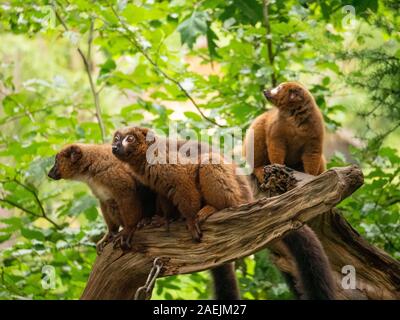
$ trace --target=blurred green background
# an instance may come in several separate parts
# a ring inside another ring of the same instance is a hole
[[[78,299],[84,287],[96,255],[95,244],[105,229],[97,201],[83,183],[48,180],[46,174],[54,159],[54,154],[65,144],[77,141],[91,143],[109,142],[114,129],[131,124],[167,130],[170,123],[176,123],[180,129],[193,129],[211,134],[234,128],[245,130],[256,116],[271,107],[262,96],[261,90],[286,80],[300,80],[311,90],[324,114],[328,134],[325,149],[332,166],[342,166],[354,161],[361,166],[365,175],[365,185],[339,206],[350,223],[373,244],[383,249],[395,258],[400,260],[400,178],[400,103],[400,3],[396,0],[304,0],[300,1],[282,0],[269,1],[253,0],[94,1],[72,0],[42,1],[0,0],[0,299]],[[237,273],[244,299],[289,299],[294,298],[266,251],[237,262]],[[158,279],[153,296],[157,299],[207,299],[212,296],[208,272]]]

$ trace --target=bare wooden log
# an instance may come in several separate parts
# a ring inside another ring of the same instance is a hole
[[[113,249],[111,244],[107,245],[102,255],[97,258],[81,299],[132,299],[138,287],[143,285],[150,270],[154,259],[159,256],[164,264],[160,276],[166,276],[194,272],[213,268],[227,262],[250,255],[266,247],[270,242],[279,238],[287,232],[300,227],[307,221],[330,209],[361,186],[363,182],[362,172],[357,168],[353,166],[331,170],[283,194],[269,199],[263,198],[253,203],[234,208],[225,209],[214,214],[202,225],[203,237],[201,243],[193,243],[183,222],[171,223],[168,233],[164,228],[146,227],[136,232],[133,240],[136,245],[134,250],[124,254],[119,249]]]
[[[336,280],[338,291],[336,296],[340,299],[400,299],[400,263],[381,250],[370,244],[358,234],[336,209],[330,209],[306,223],[314,230],[321,241],[328,257]],[[295,187],[299,187],[311,181],[315,177],[296,171],[289,172],[287,168],[274,165],[266,167],[268,182],[262,186],[265,196],[278,194]],[[277,242],[269,246],[275,256],[275,262],[281,270],[292,275],[293,279],[299,279],[293,259],[281,244]],[[342,273],[342,268],[346,266],[354,267],[355,273],[355,289],[349,288],[345,289],[342,285],[342,281],[346,273]]]

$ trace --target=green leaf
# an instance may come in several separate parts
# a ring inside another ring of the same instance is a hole
[[[196,113],[189,111],[185,112],[184,113],[184,114],[186,117],[198,122],[202,121],[202,117]]]
[[[388,147],[384,147],[379,150],[379,154],[380,156],[388,158],[391,163],[394,164],[399,163],[400,161],[400,157],[397,155],[396,150],[396,149]]]
[[[103,75],[108,74],[114,70],[115,70],[116,66],[116,64],[114,60],[110,58],[109,57],[100,67],[100,76],[105,76]]]
[[[329,5],[323,0],[321,1],[320,2],[321,10],[324,18],[325,20],[329,20],[330,15],[331,13],[331,9]]]
[[[19,230],[22,226],[22,221],[20,217],[7,217],[9,218],[4,218],[0,219],[0,222],[7,225],[7,227],[1,229],[3,230],[6,228],[8,231],[12,231]]]
[[[198,36],[202,35],[206,35],[208,30],[207,21],[207,17],[204,12],[200,12],[194,11],[190,17],[185,20],[178,26],[178,30],[181,36],[181,41],[183,44],[187,44],[190,49],[192,49],[195,42]]]
[[[21,230],[21,233],[25,238],[30,239],[34,239],[42,241],[46,240],[45,239],[45,237],[41,231],[31,229],[23,228]]]
[[[161,10],[155,7],[151,7],[150,9],[143,6],[137,6],[133,4],[128,4],[124,10],[122,14],[127,20],[130,24],[135,24],[143,22],[147,20],[153,20],[160,19],[165,17],[165,13]]]
[[[72,215],[76,215],[80,214],[93,207],[97,205],[97,201],[93,196],[89,195],[85,195],[75,200],[72,207],[70,208],[69,213]]]
[[[4,242],[10,239],[12,234],[10,232],[9,234],[5,233],[0,233],[0,243]]]
[[[39,158],[33,161],[30,165],[29,169],[25,172],[25,176],[27,180],[28,183],[36,187],[45,179],[47,179],[47,169],[49,169],[54,162],[54,157],[47,157],[43,158]]]
[[[218,38],[214,31],[211,28],[210,23],[207,23],[207,38],[208,48],[209,54],[211,58],[218,57],[216,58],[221,58],[220,54],[219,56],[216,50],[218,48],[215,41],[219,39]]]
[[[92,207],[88,209],[84,212],[86,218],[90,221],[92,221],[96,220],[96,219],[98,215],[98,211],[96,207]]]
[[[367,10],[372,10],[370,11],[376,12],[378,8],[378,0],[353,0],[349,2],[356,7],[356,12],[359,14]]]

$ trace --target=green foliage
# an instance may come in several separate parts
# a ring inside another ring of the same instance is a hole
[[[191,50],[193,46],[198,36],[207,34],[207,18],[205,12],[197,12],[195,11],[185,20],[179,25],[178,30],[181,35],[181,42],[187,44]]]
[[[363,166],[365,178],[365,185],[352,196],[341,203],[340,206],[349,222],[362,234],[370,241],[398,259],[400,258],[400,240],[398,236],[400,225],[400,217],[399,213],[400,205],[400,157],[395,149],[387,147],[381,147],[376,151],[375,155],[367,159],[363,153],[357,150],[353,152],[356,159],[363,160]],[[342,160],[336,158],[334,166],[347,164]]]
[[[106,141],[116,128],[130,124],[141,125],[165,130],[171,122],[177,123],[179,128],[210,132],[219,128],[215,124],[246,129],[255,116],[269,108],[260,92],[275,82],[299,80],[307,84],[321,109],[330,133],[342,126],[353,129],[364,141],[364,147],[353,150],[353,157],[363,168],[366,178],[365,185],[354,195],[341,204],[342,210],[353,226],[373,243],[399,258],[399,133],[397,129],[400,123],[399,107],[399,7],[397,1],[359,0],[309,1],[270,1],[267,20],[262,0],[209,0],[194,2],[186,0],[159,1],[8,0],[0,8],[0,204],[11,214],[0,218],[0,299],[78,299],[83,289],[96,255],[95,246],[105,229],[96,200],[82,183],[49,180],[46,175],[53,162],[55,153],[64,145],[71,142],[102,143],[99,117],[104,122]],[[265,251],[238,262],[237,273],[244,299],[291,299],[292,295]],[[203,273],[159,279],[154,294],[155,298],[166,299],[211,298],[209,274]],[[348,29],[348,19],[353,17],[342,7],[349,4],[355,7],[356,28]],[[47,270],[49,266],[54,268],[55,288],[46,288]],[[345,165],[344,159],[337,155],[329,165]],[[94,108],[97,95],[101,114]],[[86,69],[77,47],[86,58]],[[94,82],[90,86],[89,74]]]

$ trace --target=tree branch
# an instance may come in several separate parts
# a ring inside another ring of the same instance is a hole
[[[55,104],[47,105],[46,107],[33,110],[30,110],[28,115],[26,112],[18,114],[4,118],[3,122],[1,124],[0,122],[0,126],[2,126],[10,122],[12,122],[18,120],[22,118],[27,117],[32,121],[32,118],[34,114],[47,111],[57,107],[65,107],[62,105],[57,104],[53,103]]]
[[[81,299],[132,299],[138,287],[143,285],[155,258],[160,257],[164,265],[161,272],[163,276],[195,272],[216,267],[224,263],[248,256],[264,248],[274,240],[281,238],[286,232],[299,228],[307,221],[330,209],[353,192],[362,184],[363,180],[361,171],[355,167],[347,167],[330,170],[299,187],[279,196],[269,199],[263,198],[255,202],[238,207],[225,209],[214,214],[202,225],[203,238],[200,243],[193,243],[183,222],[175,222],[170,225],[170,232],[166,231],[162,228],[147,226],[136,232],[133,240],[136,250],[124,254],[119,250],[112,249],[112,244],[107,245],[101,256],[97,258],[86,287]]]
[[[103,143],[105,142],[106,138],[105,126],[103,121],[102,114],[99,97],[99,93],[96,88],[92,75],[91,68],[91,49],[93,38],[93,20],[91,20],[91,26],[89,31],[88,44],[88,56],[85,55],[78,45],[77,50],[82,59],[89,82],[95,106],[96,111],[95,115],[99,126]],[[54,11],[57,18],[67,32],[69,29],[65,22],[58,12],[54,4]]]
[[[3,198],[0,198],[0,202],[6,203],[14,207],[19,209],[24,212],[36,217],[40,218],[41,216],[35,212],[29,209],[27,209],[18,204],[19,203],[14,202],[11,200]]]
[[[333,208],[310,220],[308,224],[318,236],[329,259],[337,286],[337,298],[342,299],[400,299],[400,263],[378,248],[371,245],[357,233],[335,208]],[[279,170],[275,174],[269,175],[267,184],[263,185],[266,191],[271,191],[275,195],[295,187],[299,188],[316,178],[304,173],[293,171],[289,177],[285,176],[284,172]],[[300,282],[294,260],[285,252],[284,248],[275,245],[271,248],[275,255],[275,262],[282,271],[289,273],[296,282]],[[354,267],[355,272],[354,276],[355,288],[344,288],[342,282],[347,274],[341,271],[344,266]]]
[[[92,52],[92,48],[94,32],[94,18],[92,17],[90,21],[90,25],[88,38],[87,43],[87,52],[86,56],[88,60],[90,72],[93,68],[92,60],[91,62]],[[99,90],[96,91],[99,92]]]
[[[274,63],[275,55],[273,54],[272,43],[272,38],[270,22],[269,11],[269,0],[263,0],[263,10],[264,22],[266,30],[266,40],[268,56],[269,62],[272,68],[272,72],[271,77],[272,86],[274,87],[277,85],[277,81],[275,72],[274,67]]]
[[[32,194],[39,208],[40,212],[40,214],[37,213],[31,210],[27,209],[16,203],[8,199],[2,198],[0,198],[0,202],[8,203],[8,204],[13,206],[29,214],[38,218],[42,218],[46,220],[53,225],[56,229],[61,230],[62,228],[54,221],[50,218],[48,216],[38,195],[36,191],[32,189],[15,178],[14,179],[5,181],[1,181],[4,183],[5,182],[13,182],[17,184]]]

